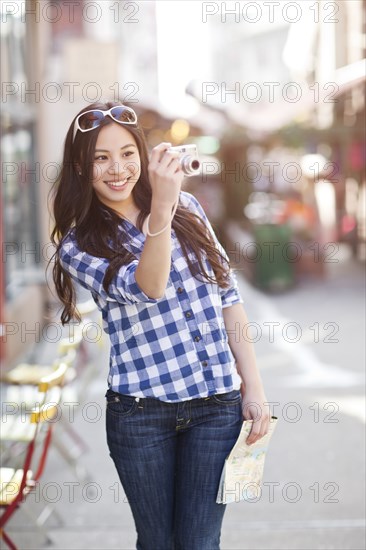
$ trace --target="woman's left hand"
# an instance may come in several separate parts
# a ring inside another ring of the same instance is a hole
[[[255,442],[268,433],[271,416],[270,408],[263,390],[260,386],[259,388],[255,388],[242,390],[242,407],[244,420],[253,420],[251,430],[245,442],[249,445]]]

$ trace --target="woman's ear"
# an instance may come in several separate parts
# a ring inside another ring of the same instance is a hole
[[[77,162],[75,165],[75,169],[79,176],[83,175],[82,174],[81,168],[79,164]]]

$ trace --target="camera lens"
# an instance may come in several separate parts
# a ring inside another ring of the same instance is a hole
[[[181,166],[183,170],[184,173],[188,176],[196,175],[197,172],[200,166],[200,162],[197,159],[193,158],[189,155],[186,156],[182,158],[181,159]]]

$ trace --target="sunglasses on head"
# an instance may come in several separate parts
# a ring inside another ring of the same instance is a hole
[[[115,121],[121,124],[137,124],[137,116],[135,112],[132,108],[125,106],[115,106],[106,111],[96,109],[87,111],[80,114],[75,120],[73,134],[73,141],[74,141],[77,131],[87,132],[100,126],[101,123],[107,115],[109,116]]]

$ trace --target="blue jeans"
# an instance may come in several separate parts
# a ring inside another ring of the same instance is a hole
[[[106,422],[108,447],[133,514],[137,533],[136,550],[218,550],[220,546],[220,532],[226,505],[215,503],[220,477],[225,460],[239,435],[243,421],[240,390],[178,403],[168,403],[152,398],[136,398],[108,390],[106,394],[107,404]]]

